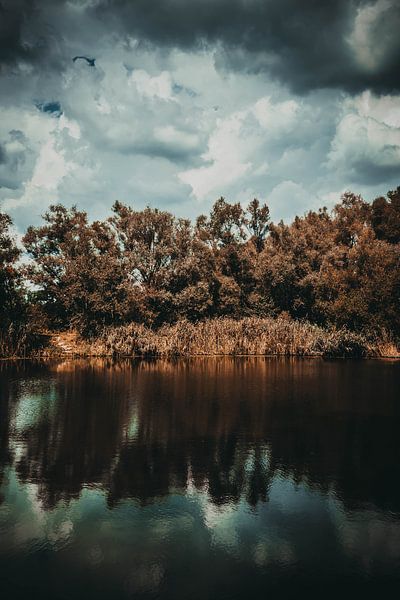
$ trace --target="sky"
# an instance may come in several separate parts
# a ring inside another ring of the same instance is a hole
[[[221,195],[231,202],[248,203],[254,196],[269,205],[273,220],[289,219],[324,205],[331,209],[344,190],[351,190],[370,200],[400,186],[400,2],[394,0],[123,0],[0,0],[0,209],[11,215],[18,231],[38,222],[50,204],[76,205],[94,219],[106,218],[115,199],[141,209],[147,205],[192,218],[207,211]]]

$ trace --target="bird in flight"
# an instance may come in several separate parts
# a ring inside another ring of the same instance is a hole
[[[75,62],[79,59],[81,59],[86,60],[89,66],[94,67],[95,67],[95,58],[90,58],[86,56],[76,56],[72,59],[74,63]]]

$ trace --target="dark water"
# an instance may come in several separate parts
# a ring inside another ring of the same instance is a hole
[[[2,598],[79,599],[161,598],[174,600],[189,599],[328,598],[351,593],[353,597],[400,597],[400,363],[372,361],[327,362],[316,360],[210,359],[185,362],[70,362],[46,364],[0,364],[0,589]]]

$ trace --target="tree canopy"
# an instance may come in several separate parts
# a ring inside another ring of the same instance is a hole
[[[0,312],[4,326],[5,319],[17,319],[27,305],[32,306],[49,328],[77,328],[84,334],[95,333],[106,326],[137,322],[154,327],[184,318],[193,321],[216,316],[272,316],[281,314],[323,325],[340,325],[355,330],[385,328],[396,336],[400,334],[400,187],[369,203],[351,192],[346,192],[331,213],[325,208],[296,217],[291,224],[271,222],[268,206],[254,199],[244,208],[238,203],[231,204],[222,197],[217,200],[208,215],[200,215],[193,226],[189,220],[176,218],[169,212],[147,207],[141,211],[116,201],[107,220],[90,222],[86,212],[58,204],[50,207],[39,226],[29,227],[23,239],[28,261],[19,266],[21,250],[17,248],[11,233],[11,218],[0,212]]]

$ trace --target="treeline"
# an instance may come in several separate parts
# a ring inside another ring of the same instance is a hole
[[[153,329],[185,319],[191,322],[217,317],[277,317],[306,321],[326,328],[343,327],[355,332],[378,332],[384,330],[397,340],[400,334],[400,187],[368,204],[358,195],[346,192],[331,213],[325,208],[296,217],[290,225],[271,222],[268,207],[255,199],[244,209],[239,203],[230,204],[223,198],[217,200],[208,216],[201,215],[193,225],[189,220],[176,218],[168,212],[150,208],[139,211],[119,202],[114,203],[111,217],[103,221],[89,222],[86,212],[58,204],[50,207],[40,226],[28,228],[23,240],[28,259],[20,263],[21,251],[17,248],[10,232],[11,219],[0,212],[0,309],[2,354],[8,353],[7,347],[28,335],[27,325],[42,329],[76,329],[84,336],[97,335],[107,327],[138,323]]]

